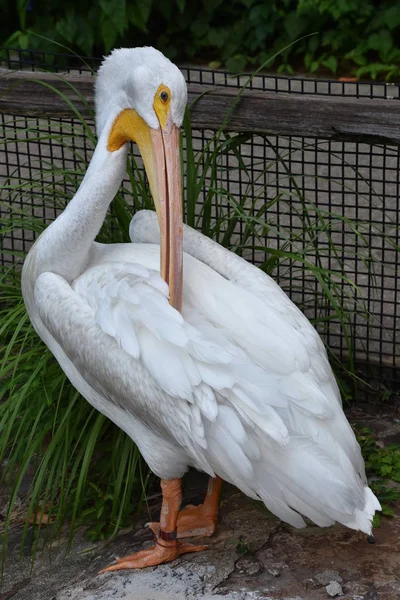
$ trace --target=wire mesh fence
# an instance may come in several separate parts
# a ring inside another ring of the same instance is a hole
[[[286,137],[254,134],[224,134],[216,141],[214,132],[198,128],[192,132],[192,144],[198,160],[206,171],[192,222],[246,258],[270,273],[313,322],[338,360],[347,365],[351,363],[356,374],[367,381],[366,393],[387,396],[396,392],[400,384],[399,363],[399,239],[400,155],[398,146],[369,144],[357,140],[337,141],[299,136]],[[1,211],[6,216],[11,207],[17,207],[47,223],[52,221],[74,193],[84,173],[95,145],[78,119],[47,119],[2,114],[1,121],[3,143],[0,149]],[[253,89],[295,94],[332,95],[393,99],[398,111],[399,86],[385,83],[336,82],[257,75],[249,84]],[[11,69],[89,72],[97,68],[99,61],[86,58],[84,63],[73,57],[7,50],[3,52],[2,66]],[[22,259],[35,237],[35,231],[24,229],[22,220],[21,228],[2,235],[4,268]],[[249,76],[234,76],[208,69],[182,68],[189,83],[223,85],[239,89]],[[133,198],[130,183],[125,181],[122,192],[136,210],[140,207],[140,200]],[[219,149],[212,163],[207,159],[219,143]],[[135,160],[141,170],[140,159],[134,149]],[[87,121],[87,127],[94,130],[93,121]],[[187,141],[184,137],[184,158]]]

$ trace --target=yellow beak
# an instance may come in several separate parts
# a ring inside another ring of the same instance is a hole
[[[179,137],[179,128],[168,118],[164,128],[152,129],[147,124],[134,109],[126,109],[120,113],[113,125],[109,138],[107,149],[112,152],[118,149],[129,140],[135,141],[141,153],[158,217],[160,228],[160,274],[169,286],[170,296],[170,304],[180,312],[182,306],[182,198]]]

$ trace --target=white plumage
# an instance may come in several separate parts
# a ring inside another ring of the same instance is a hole
[[[90,403],[116,423],[135,441],[150,468],[162,479],[180,478],[190,465],[231,482],[252,498],[260,499],[279,517],[297,527],[305,526],[302,514],[323,527],[337,521],[370,534],[372,516],[381,506],[367,485],[359,446],[342,410],[340,395],[321,340],[311,324],[273,280],[258,269],[189,227],[184,228],[184,279],[182,315],[168,303],[168,287],[159,275],[159,231],[156,214],[145,210],[135,216],[129,229],[133,244],[102,245],[93,241],[123,176],[126,157],[126,146],[111,153],[105,148],[113,119],[103,119],[99,143],[82,185],[64,213],[43,233],[28,255],[23,272],[23,292],[28,311],[37,332],[55,356],[73,384]],[[145,69],[146,58],[162,62],[160,71],[170,74],[171,86],[179,80],[172,64],[150,48],[140,54],[140,69]],[[124,64],[131,64],[137,86],[134,49],[129,57],[124,53]],[[107,74],[119,57],[114,55],[114,64],[108,58]],[[107,79],[103,79],[97,89],[107,88]],[[107,108],[112,100],[108,89]],[[115,79],[114,86],[124,85]]]

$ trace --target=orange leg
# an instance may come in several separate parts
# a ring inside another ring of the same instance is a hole
[[[156,533],[156,544],[150,548],[125,557],[117,560],[115,564],[103,569],[100,573],[124,569],[133,569],[154,566],[174,560],[184,553],[195,552],[201,551],[207,549],[207,546],[197,546],[177,541],[176,524],[182,499],[181,482],[180,478],[170,480],[161,480],[161,485],[163,497],[160,519],[160,523]]]
[[[177,538],[195,537],[212,536],[215,532],[218,515],[218,509],[219,501],[223,480],[218,476],[215,478],[210,478],[206,495],[204,502],[198,506],[189,505],[179,512],[177,522]],[[159,523],[154,522],[147,524],[155,534],[158,531]]]

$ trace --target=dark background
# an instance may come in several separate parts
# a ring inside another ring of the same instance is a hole
[[[0,0],[0,45],[12,47],[64,52],[73,51],[86,56],[100,56],[119,46],[153,45],[179,63],[189,62],[236,71],[257,68],[276,53],[281,52],[265,68],[281,73],[316,73],[323,76],[349,76],[366,79],[400,80],[400,0],[375,1],[371,0],[290,0],[273,1],[263,0],[51,0]],[[284,47],[305,35],[315,33],[310,37],[299,41],[285,51]]]

